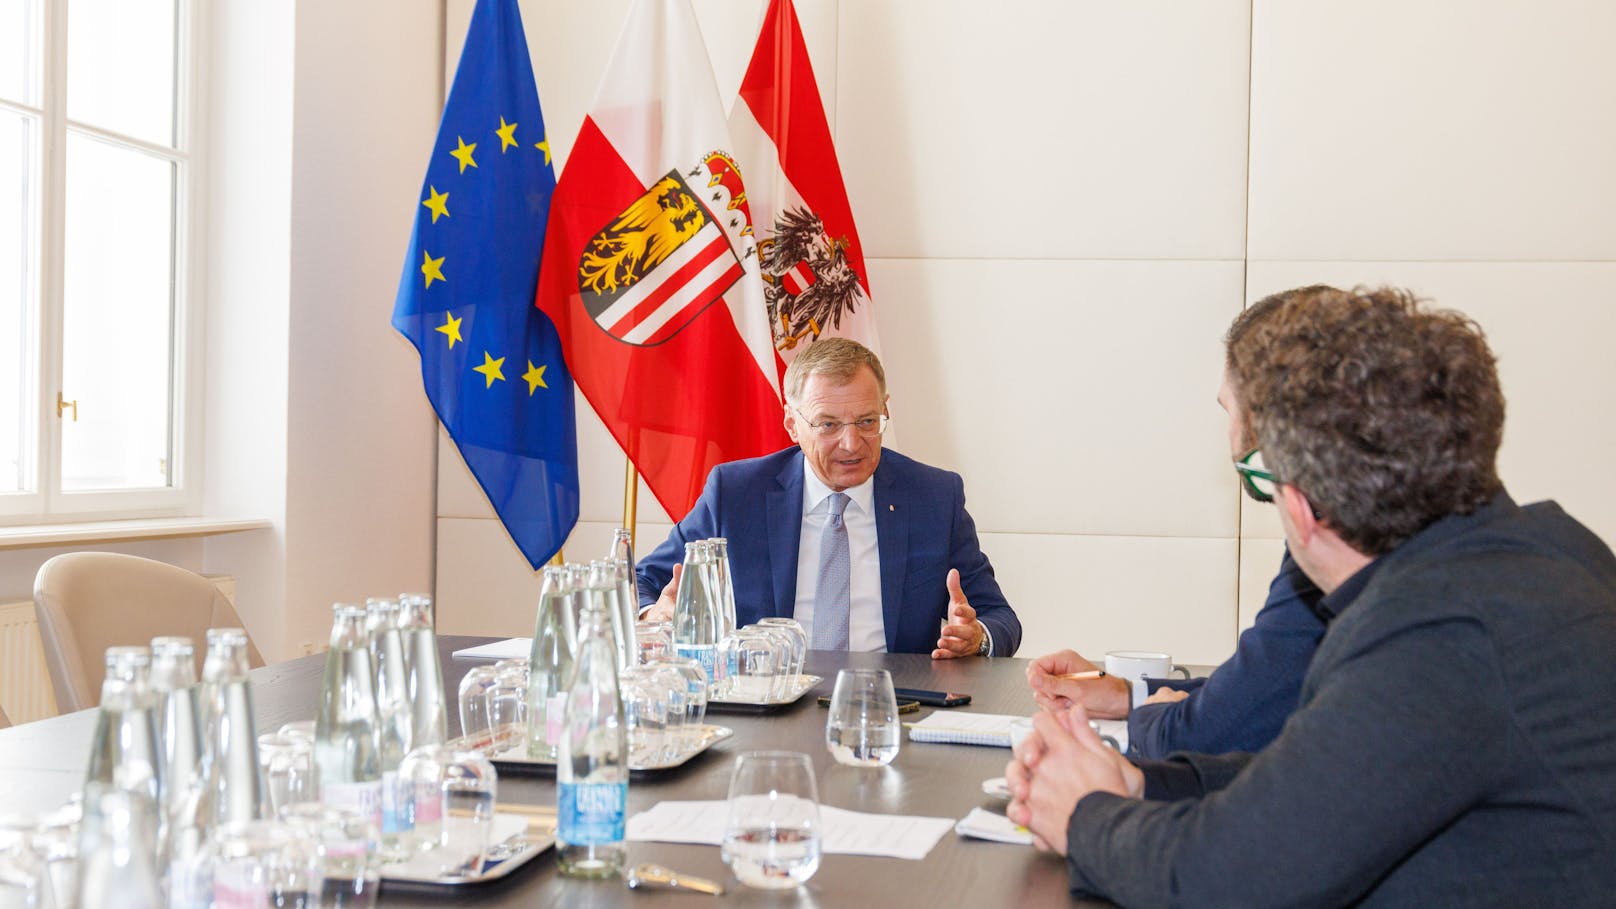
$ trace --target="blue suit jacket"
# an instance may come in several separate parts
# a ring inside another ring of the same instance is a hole
[[[997,585],[991,564],[979,546],[973,521],[964,508],[963,481],[958,474],[927,466],[890,449],[883,449],[874,477],[874,502],[880,562],[883,621],[888,652],[928,653],[933,650],[948,603],[946,577],[950,567],[960,570],[962,590],[993,638],[993,655],[1012,656],[1019,646],[1022,626]],[[654,602],[683,558],[685,543],[712,537],[726,537],[735,586],[737,621],[744,626],[769,616],[792,617],[795,605],[803,499],[803,455],[799,448],[791,448],[766,456],[718,465],[710,472],[704,491],[690,513],[674,527],[667,540],[638,562],[638,583],[641,604]]]

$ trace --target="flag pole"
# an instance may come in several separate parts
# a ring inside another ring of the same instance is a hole
[[[635,546],[637,505],[638,473],[635,464],[631,459],[625,458],[626,463],[624,493],[623,520],[622,526],[627,529],[630,535],[629,541],[631,549]]]

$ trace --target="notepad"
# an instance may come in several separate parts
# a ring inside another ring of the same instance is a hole
[[[1012,715],[969,713],[957,711],[937,711],[919,722],[908,724],[910,740],[915,742],[982,745],[1010,748],[1010,723],[1020,717]],[[1115,740],[1119,751],[1126,753],[1129,743],[1127,720],[1091,720],[1090,724],[1100,735]]]
[[[943,712],[938,711],[918,722],[909,725],[909,739],[916,742],[962,744],[1004,747],[1011,747],[1010,723],[1020,717],[1012,715],[971,713],[956,711]]]

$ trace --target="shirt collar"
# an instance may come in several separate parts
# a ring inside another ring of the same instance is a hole
[[[1383,559],[1377,558],[1365,565],[1345,580],[1334,590],[1320,600],[1314,610],[1326,624],[1337,618],[1359,597],[1381,565]]]
[[[804,478],[803,495],[803,513],[807,514],[821,508],[825,501],[834,491],[817,476],[805,457],[803,461]],[[864,514],[873,514],[873,485],[874,473],[859,485],[842,490],[850,499],[849,507],[857,506]]]
[[[1467,529],[1512,513],[1520,508],[1505,490],[1500,488],[1486,504],[1467,515],[1454,514],[1443,517],[1420,531],[1390,552],[1376,558],[1347,579],[1334,591],[1320,600],[1315,612],[1327,623],[1338,617],[1360,596],[1382,564],[1389,558],[1405,558],[1437,544]]]

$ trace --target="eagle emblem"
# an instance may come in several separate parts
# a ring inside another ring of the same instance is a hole
[[[829,237],[818,214],[800,206],[785,210],[776,220],[774,235],[758,243],[769,316],[778,350],[790,350],[805,339],[817,337],[823,329],[839,327],[842,319],[856,310],[864,296],[859,277],[847,259],[848,240]]]
[[[584,308],[601,328],[619,340],[638,346],[660,344],[675,335],[728,290],[743,274],[742,262],[732,247],[731,237],[743,242],[742,255],[755,255],[745,195],[739,172],[730,156],[715,150],[687,171],[669,171],[586,242],[578,263],[578,285]]]

